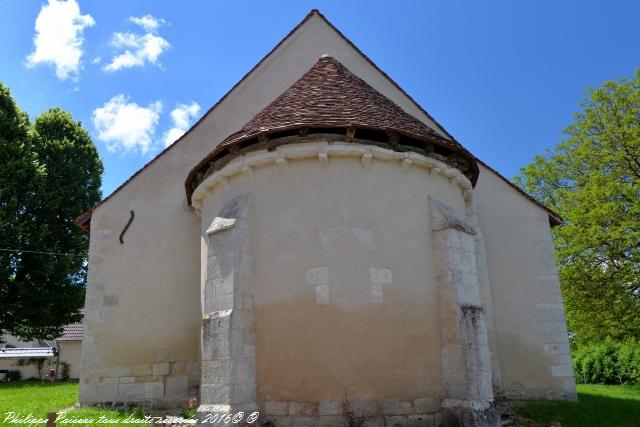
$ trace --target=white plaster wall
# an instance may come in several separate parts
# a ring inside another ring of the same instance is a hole
[[[399,161],[374,161],[369,168],[363,167],[359,157],[329,159],[328,165],[322,164],[316,159],[290,160],[286,168],[279,168],[275,163],[255,168],[251,176],[236,175],[228,179],[228,189],[218,184],[203,205],[201,229],[204,255],[206,251],[206,231],[225,204],[239,195],[248,194],[255,215],[252,223],[255,299],[257,377],[258,401],[307,402],[394,398],[409,401],[424,397],[442,398],[440,327],[436,300],[428,196],[434,196],[456,208],[462,217],[465,208],[462,189],[442,175],[414,166],[403,172]],[[316,285],[326,283],[328,294],[316,297]],[[382,293],[372,292],[372,282],[380,284]]]
[[[87,386],[91,381],[112,375],[116,367],[155,362],[159,351],[171,351],[178,362],[198,361],[201,312],[193,309],[200,305],[200,264],[199,221],[193,211],[186,204],[184,181],[190,169],[227,136],[236,131],[310,68],[322,54],[330,54],[342,62],[353,72],[411,113],[424,120],[429,121],[406,97],[318,17],[314,16],[280,47],[246,79],[201,123],[186,137],[145,169],[104,204],[95,209],[92,218],[88,285],[86,301],[86,333],[82,358],[83,374],[88,380],[81,383],[81,401],[90,401],[93,397],[107,395],[112,398],[114,387],[104,387],[103,391]],[[118,236],[130,217],[129,210],[135,210],[135,218],[124,238],[124,245],[119,243]]]
[[[88,402],[118,399],[119,386],[105,380],[116,374],[118,368],[152,364],[167,359],[179,364],[197,362],[200,353],[199,334],[201,323],[200,301],[201,261],[200,221],[186,203],[183,183],[189,170],[227,136],[236,131],[310,68],[322,54],[331,54],[356,74],[417,118],[429,123],[429,119],[389,82],[318,17],[312,17],[229,95],[208,117],[172,148],[145,169],[108,201],[96,209],[92,216],[89,273],[86,303],[85,334],[82,357],[81,401]],[[508,356],[503,365],[508,379],[503,384],[532,384],[535,388],[559,385],[559,378],[544,374],[555,361],[545,358],[536,358],[544,341],[541,337],[532,345],[518,337],[536,336],[537,315],[532,314],[530,303],[543,300],[530,286],[540,274],[544,255],[539,251],[522,248],[522,242],[535,240],[537,233],[523,225],[529,220],[542,225],[547,216],[483,168],[478,188],[482,225],[485,231],[497,322],[500,333],[500,352]],[[118,243],[118,236],[129,218],[129,210],[135,210],[135,219],[124,237],[125,245]],[[396,187],[390,183],[378,182],[378,187],[391,193]],[[379,209],[396,210],[398,206],[378,204]],[[523,360],[531,361],[533,368],[525,373]],[[341,196],[343,203],[351,202],[355,195]],[[274,195],[274,205],[280,196]]]
[[[21,372],[21,380],[27,380],[31,378],[38,378],[38,372],[36,367],[32,365],[18,366],[18,359],[8,358],[0,359],[0,369],[5,370],[17,370]],[[48,367],[51,366],[55,367],[55,358],[48,358],[44,365],[43,372],[45,374]],[[4,374],[2,377],[4,378]]]
[[[80,377],[81,366],[80,361],[81,361],[82,341],[64,341],[58,343],[60,350],[60,362],[67,362],[70,366],[70,379],[79,379]],[[59,374],[62,372],[62,368],[60,365]]]
[[[62,352],[60,358],[61,362],[66,362],[70,364],[70,379],[80,379],[80,366],[81,342],[73,342],[66,342],[61,344]],[[22,380],[26,380],[32,378],[38,378],[38,373],[37,369],[34,365],[18,366],[18,359],[0,359],[0,369],[19,370],[22,376]],[[46,374],[48,368],[51,367],[56,368],[56,357],[50,357],[46,359],[43,370],[43,374]]]
[[[18,366],[18,361],[21,359],[13,358],[0,358],[0,369],[5,370],[17,370],[21,372],[21,379],[26,380],[32,378],[38,378],[38,372],[36,367],[32,365]],[[26,348],[41,347],[47,344],[40,344],[37,340],[25,341],[18,337],[10,334],[6,334],[1,337],[3,341],[3,346],[11,346],[21,348]],[[43,371],[45,374],[50,365],[55,367],[55,358],[51,357],[46,359]]]
[[[575,386],[573,382],[564,315],[550,233],[548,214],[516,191],[491,171],[480,165],[480,175],[476,188],[479,221],[484,235],[499,355],[502,387],[501,394],[511,397],[538,398],[575,396]]]

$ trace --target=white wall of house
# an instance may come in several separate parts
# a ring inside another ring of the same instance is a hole
[[[70,341],[62,344],[61,347],[60,362],[65,362],[70,364],[70,379],[80,379],[80,365],[82,341]],[[17,370],[21,372],[21,379],[25,380],[33,378],[39,378],[37,367],[33,364],[20,366],[19,359],[13,358],[0,358],[0,370]],[[42,375],[45,376],[49,368],[57,368],[57,357],[49,357],[45,359]],[[61,374],[61,365],[59,370]]]
[[[35,365],[31,365],[21,366],[18,365],[18,359],[10,358],[2,358],[0,361],[0,369],[5,370],[16,370],[20,371],[21,375],[21,380],[27,380],[33,378],[39,378],[38,371]],[[43,375],[46,375],[47,370],[50,366],[55,368],[55,358],[46,358],[43,370]]]
[[[70,379],[80,379],[82,341],[59,341],[58,344],[60,351],[59,355],[60,357],[60,362],[67,362],[70,366]],[[62,369],[61,364],[59,370],[59,375],[61,375]]]

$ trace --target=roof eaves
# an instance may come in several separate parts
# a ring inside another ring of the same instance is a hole
[[[551,227],[563,224],[563,218],[558,214],[550,208],[541,202],[536,199],[521,188],[512,182],[501,174],[496,170],[481,160],[475,157],[476,161],[483,166],[492,172],[506,183],[513,188],[530,201],[532,202],[542,209],[546,211],[549,217],[549,221]]]

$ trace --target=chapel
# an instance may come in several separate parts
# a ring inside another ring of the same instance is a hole
[[[256,425],[295,426],[500,425],[499,400],[576,399],[567,332],[550,228],[563,221],[557,214],[529,196],[472,153],[315,9],[251,70],[186,133],[98,205],[75,220],[91,236],[80,391],[80,404],[136,403],[162,407],[182,407],[190,397],[198,398],[199,414],[260,413]]]

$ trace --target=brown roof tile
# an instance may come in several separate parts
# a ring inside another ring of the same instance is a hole
[[[318,128],[341,129],[352,128],[396,133],[421,142],[425,145],[437,145],[464,156],[472,167],[472,182],[477,178],[477,169],[474,158],[455,140],[443,137],[421,121],[406,112],[399,106],[376,90],[363,80],[356,76],[337,60],[328,56],[323,56],[302,77],[245,125],[241,130],[229,136],[192,170],[187,179],[186,187],[189,199],[194,186],[192,182],[200,172],[209,167],[210,162],[230,147],[263,134],[269,134],[304,128]]]
[[[69,324],[64,327],[63,333],[60,337],[55,340],[57,341],[81,341],[83,338],[83,323],[76,323],[74,324]]]
[[[400,131],[427,138],[439,137],[437,133],[422,122],[407,113],[394,103],[351,72],[337,60],[328,56],[322,56],[315,65],[287,90],[246,124],[240,131],[227,138],[221,145],[227,145],[242,139],[246,139],[264,132],[271,132],[278,129],[323,125],[329,127],[343,127],[350,126]],[[452,146],[461,147],[458,142],[440,137],[444,141]]]

